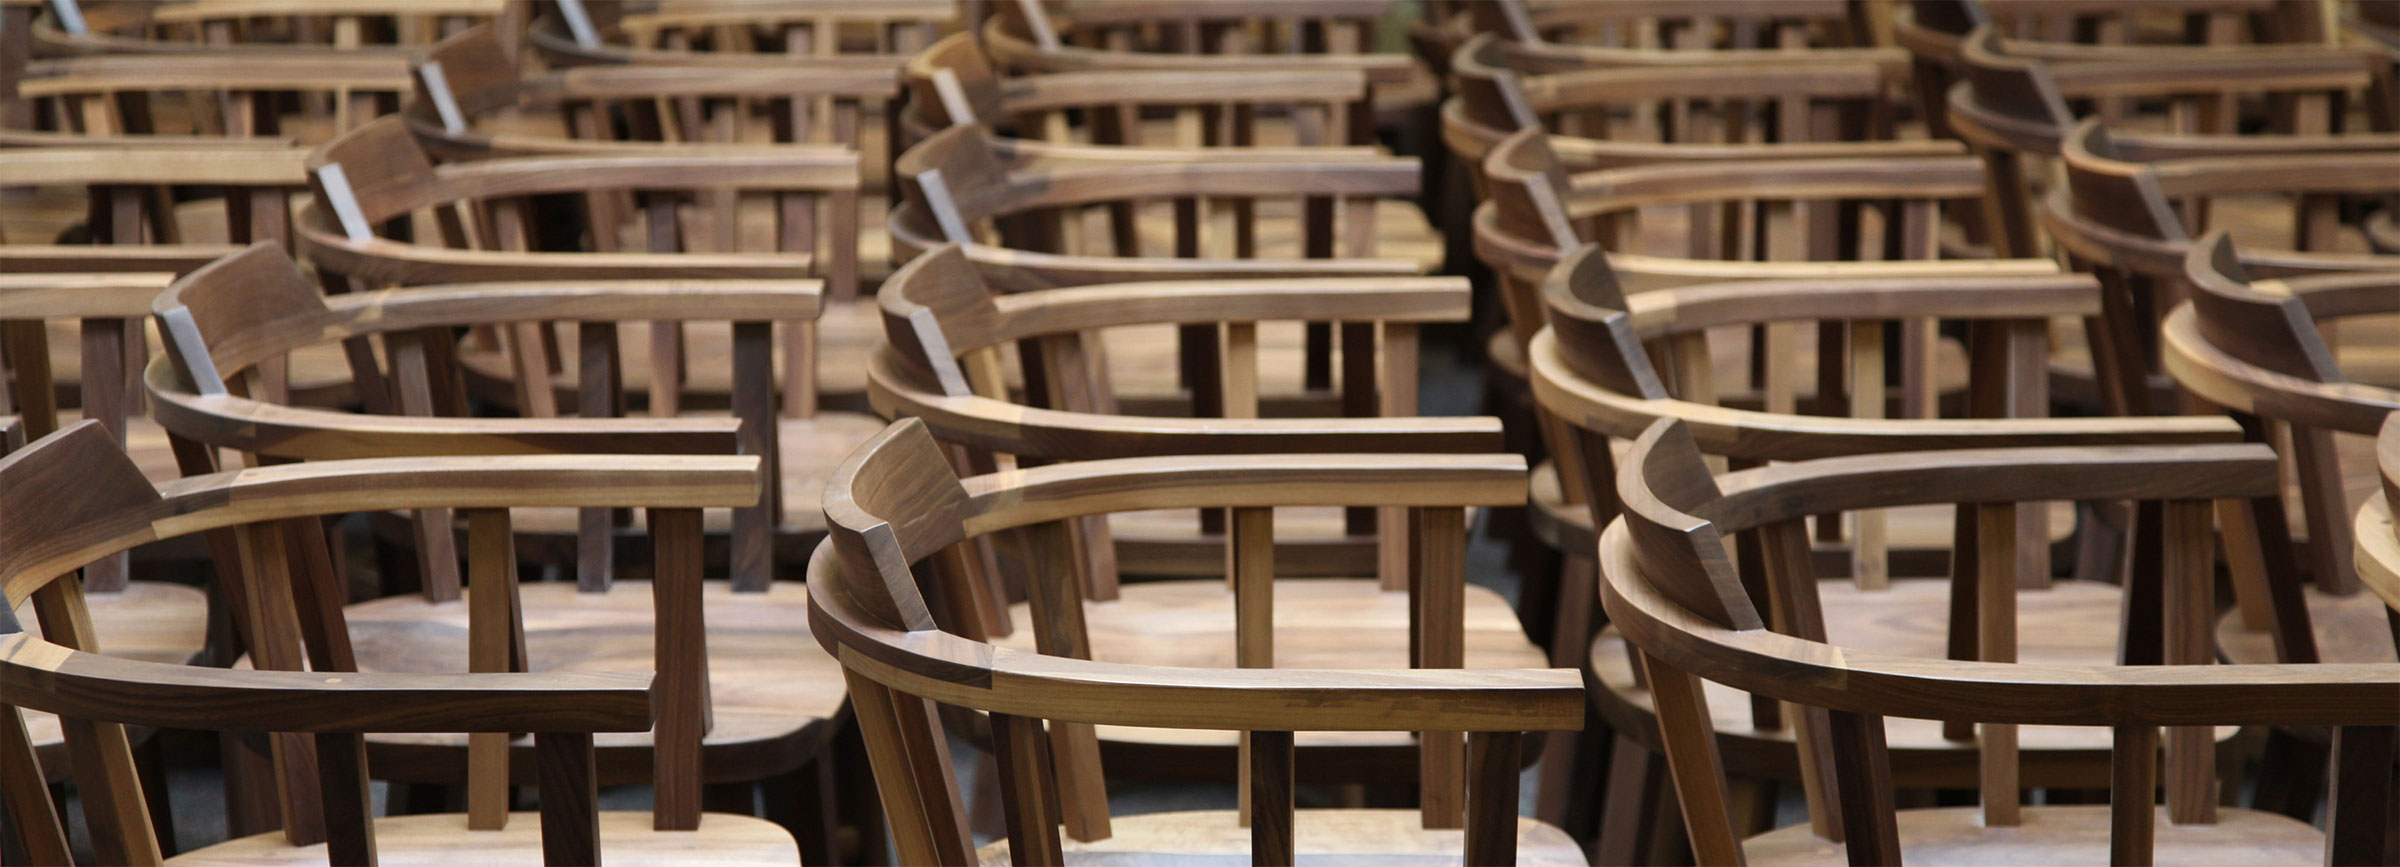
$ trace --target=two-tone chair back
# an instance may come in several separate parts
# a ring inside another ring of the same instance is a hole
[[[1415,640],[1408,670],[1302,672],[1275,668],[1272,507],[1300,505],[1372,505],[1407,509],[1415,521],[1457,535],[1465,506],[1522,502],[1525,470],[1516,456],[1290,455],[1079,461],[961,480],[922,423],[904,419],[860,451],[834,476],[825,502],[832,536],[811,564],[811,630],[842,661],[903,862],[967,864],[977,860],[935,703],[989,712],[1008,823],[1008,849],[1017,860],[1057,862],[1065,849],[1104,839],[1138,817],[1109,817],[1094,724],[1241,730],[1250,851],[1262,863],[1290,863],[1295,843],[1305,849],[1311,822],[1292,823],[1293,730],[1430,729],[1423,737],[1421,825],[1464,829],[1468,863],[1515,863],[1520,733],[1571,728],[1581,721],[1581,688],[1569,671],[1461,670],[1459,549],[1428,541],[1412,565]],[[1069,564],[1063,522],[1115,508],[1232,508],[1236,532],[1227,538],[1238,623],[1235,669],[1162,668],[1091,661],[1076,571]],[[1011,535],[1022,542],[1040,655],[1007,650],[939,629],[936,611],[957,601],[921,593],[912,569],[959,569],[976,538]]]

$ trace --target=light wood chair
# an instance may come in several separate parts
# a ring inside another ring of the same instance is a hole
[[[1392,25],[1390,0],[1307,0],[1276,2],[1261,0],[1199,4],[1128,4],[1079,0],[1001,0],[981,30],[983,44],[1007,75],[1102,71],[1239,70],[1357,70],[1367,75],[1374,96],[1347,116],[1334,118],[1330,141],[1351,144],[1373,143],[1378,129],[1398,131],[1414,123],[1419,110],[1432,104],[1440,88],[1430,73],[1409,54],[1384,51],[1381,33]]]
[[[773,480],[727,511],[694,512],[693,549],[652,552],[708,562],[731,580],[705,582],[696,616],[708,622],[713,727],[699,744],[712,805],[752,813],[761,784],[774,793],[767,808],[817,846],[831,839],[811,805],[786,798],[814,793],[832,771],[824,749],[837,730],[844,695],[832,661],[808,648],[801,584],[772,578],[777,535],[815,541],[822,518],[798,519],[817,498],[829,467],[806,467],[809,421],[778,418],[767,352],[776,323],[813,315],[820,287],[808,281],[580,280],[438,285],[321,297],[282,251],[262,244],[192,274],[158,299],[153,308],[172,352],[145,372],[155,415],[182,447],[226,448],[262,463],[435,455],[742,454],[759,460]],[[526,646],[540,657],[578,665],[602,664],[648,642],[652,624],[641,574],[618,575],[619,551],[639,548],[639,522],[614,509],[527,509],[509,524],[515,550],[541,563],[574,563],[574,581],[527,582],[520,592],[545,613],[528,624]],[[460,573],[457,513],[437,503],[374,522],[417,557],[416,590],[344,607],[340,592],[315,598],[316,616],[346,619],[355,638],[338,659],[369,671],[408,671],[456,652],[474,599]],[[469,417],[456,336],[460,328],[511,331],[544,321],[576,321],[573,364],[599,386],[578,391],[574,416]],[[622,383],[630,323],[660,319],[731,322],[737,341],[732,413],[628,418]],[[380,348],[360,377],[390,383],[389,410],[354,413],[289,405],[266,388],[257,373],[265,361],[319,341]],[[368,742],[378,779],[437,788],[458,785],[465,742],[455,738],[377,736]],[[641,735],[603,740],[598,761],[604,783],[649,781],[655,742]],[[470,519],[465,540],[470,573],[481,533]],[[519,749],[517,774],[529,774],[531,754]],[[333,565],[317,560],[312,575],[330,574]]]
[[[1455,670],[1467,665],[1462,549],[1430,535],[1412,563],[1408,611],[1356,624],[1352,641],[1384,647],[1375,669],[1337,669],[1269,623],[1313,582],[1276,582],[1271,546],[1276,506],[1363,505],[1405,508],[1414,523],[1455,539],[1466,508],[1521,499],[1524,465],[1514,456],[1262,455],[1216,459],[1156,458],[1080,461],[960,480],[921,422],[895,424],[835,475],[826,503],[833,536],[811,563],[812,613],[827,648],[844,660],[903,862],[952,864],[1158,857],[1279,863],[1332,854],[1393,864],[1464,857],[1468,863],[1584,864],[1579,849],[1554,828],[1516,816],[1522,732],[1570,729],[1580,723],[1580,688],[1567,673],[1516,668]],[[1206,668],[1113,660],[1107,634],[1092,628],[1064,529],[1079,514],[1154,506],[1232,508],[1237,529],[1227,542],[1236,604],[1222,607],[1237,629]],[[1110,816],[1096,734],[1124,725],[1240,733],[1245,810]],[[1294,745],[1300,731],[1365,732],[1396,726],[1434,726],[1419,745],[1420,810],[1294,811],[1293,787],[1304,774]],[[977,539],[998,536],[1020,540],[1041,653],[1005,648],[939,630],[933,611],[950,600],[924,598],[909,572],[922,562],[939,572],[962,569]],[[935,702],[988,713],[1007,819],[1008,838],[978,851],[971,842]]]
[[[2061,145],[2066,183],[2047,197],[2042,215],[2046,229],[2072,260],[2101,276],[2108,288],[2107,337],[2094,343],[2120,359],[2102,368],[2124,371],[2105,393],[2129,395],[2129,401],[2156,400],[2135,377],[2159,370],[2158,319],[2193,292],[2184,264],[2197,236],[2213,228],[2232,228],[2242,236],[2245,260],[2265,276],[2285,277],[2316,273],[2400,270],[2400,255],[2368,252],[2359,232],[2340,221],[2342,196],[2400,201],[2400,184],[2383,167],[2400,158],[2400,136],[2384,134],[2310,138],[2246,147],[2237,142],[2213,148],[2210,141],[2168,138],[2151,151],[2149,140],[2117,135],[2094,118],[2077,126]],[[2373,381],[2400,386],[2400,345],[2389,337],[2390,320],[2360,324],[2350,361]]]
[[[2000,449],[1827,458],[1711,477],[1689,429],[1661,420],[1636,441],[1617,480],[1623,513],[1602,536],[1603,604],[1639,650],[1653,695],[1698,864],[1994,860],[2051,863],[2106,858],[2112,863],[2373,863],[2389,857],[2393,720],[2400,719],[2400,669],[2387,665],[2213,665],[2211,499],[2269,496],[2275,488],[2275,458],[2264,445]],[[1804,562],[1783,555],[1801,540],[1805,513],[1831,508],[1886,508],[1926,502],[1968,502],[1979,538],[2006,541],[2021,502],[2052,499],[2143,499],[2158,504],[2160,561],[2128,573],[2123,627],[2101,637],[2123,642],[2116,664],[2064,657],[2056,634],[2025,629],[2016,615],[2035,598],[2020,587],[2014,545],[1984,544],[1954,592],[1974,613],[1977,641],[1965,660],[1864,648],[1826,610]],[[1727,780],[1709,730],[1714,682],[1787,703],[1813,764],[1810,821],[1745,840],[1725,797]],[[2213,729],[2264,724],[2332,725],[2345,762],[2327,832],[2270,813],[2220,806]],[[1912,764],[1889,748],[1886,733],[1898,718],[1954,721],[1975,737],[1980,806],[1896,810],[1894,789]],[[2108,732],[2108,805],[2023,805],[2022,747],[2061,725]],[[1740,568],[1727,537],[1742,537],[1770,553]]]
[[[128,725],[257,732],[278,758],[274,790],[284,830],[244,836],[183,856],[205,863],[454,863],[459,859],[541,858],[551,864],[712,856],[747,864],[798,863],[791,838],[771,823],[739,816],[701,814],[697,781],[706,703],[696,512],[755,497],[761,465],[755,457],[592,456],[338,461],[194,477],[153,488],[98,422],[86,420],[0,459],[0,501],[9,515],[0,567],[10,606],[31,599],[43,631],[29,634],[12,614],[0,621],[0,684],[6,685],[0,732],[13,836],[36,863],[68,863],[67,828],[38,775],[30,776],[22,707],[63,719],[92,852],[100,863],[158,864],[162,851],[144,802],[165,795],[132,776]],[[414,671],[362,674],[328,653],[348,642],[342,618],[317,619],[308,601],[325,591],[285,533],[333,508],[391,508],[438,504],[474,514],[476,605],[457,642],[465,654],[418,660]],[[657,648],[586,668],[560,667],[523,649],[529,615],[507,552],[511,507],[635,507],[658,510]],[[224,670],[121,659],[93,653],[77,564],[159,539],[197,533],[234,536],[245,559],[242,621],[264,670]],[[387,732],[466,732],[474,744],[468,814],[374,817],[364,738]],[[640,733],[654,725],[675,748],[658,750],[658,805],[649,815],[598,810],[594,740]],[[541,813],[512,815],[506,748],[514,738],[538,754]]]
[[[635,154],[507,158],[433,167],[398,118],[392,117],[336,141],[310,159],[318,198],[296,217],[300,246],[331,290],[471,281],[672,280],[697,288],[719,278],[797,281],[832,273],[849,249],[818,257],[804,198],[857,188],[856,156],[846,150],[804,147],[700,147]],[[815,304],[767,314],[752,323],[770,330],[698,337],[705,330],[669,317],[621,335],[614,387],[586,391],[574,338],[543,320],[469,332],[460,349],[458,374],[468,394],[530,417],[555,416],[596,394],[624,394],[657,418],[729,406],[759,426],[753,453],[776,451],[780,503],[807,504],[827,469],[881,425],[863,414],[821,410]],[[532,223],[536,196],[559,194],[586,198],[636,195],[627,225],[611,219]],[[804,507],[774,510],[773,535],[783,541],[782,562],[796,564],[822,524]],[[751,536],[740,540],[735,570],[747,580],[765,581],[773,549]],[[386,223],[429,213],[441,243],[411,243],[387,232]],[[565,539],[576,527],[521,524],[518,530]],[[737,207],[742,194],[770,196],[778,207],[762,211]],[[371,361],[353,348],[354,379],[372,382]],[[735,372],[761,375],[748,393],[736,388]],[[402,404],[367,402],[371,412],[392,413]]]
[[[1687,424],[1703,453],[1739,469],[1795,460],[1931,449],[2241,442],[2240,427],[2221,418],[2047,418],[2041,375],[2047,319],[2097,313],[2098,286],[2085,275],[1750,281],[1695,285],[1626,296],[1599,249],[1584,246],[1562,262],[1543,287],[1549,323],[1531,345],[1534,394],[1558,427],[1552,445],[1581,476],[1558,475],[1562,500],[1589,510],[1565,526],[1602,527],[1617,514],[1615,449],[1663,418]],[[1818,513],[1816,532],[1789,553],[1742,552],[1746,564],[1762,557],[1797,557],[1813,575],[1848,575],[1852,581],[1821,584],[1826,616],[1847,630],[1851,645],[1895,653],[1958,654],[1972,645],[1974,625],[1949,605],[1963,569],[1986,543],[1973,534],[1972,516],[1934,505],[1908,509]],[[1746,336],[1756,326],[1805,328],[1810,320],[1845,325],[1835,386],[1848,396],[1871,391],[1885,407],[1864,414],[1830,411],[1822,404],[1778,411],[1736,408],[1714,399],[1709,342]],[[2009,546],[2029,595],[2023,620],[2048,635],[2090,635],[2091,641],[2053,641],[2061,654],[2106,660],[2115,646],[2105,633],[2121,597],[2117,589],[2095,580],[2052,580],[2053,543],[2076,516],[2067,502],[2029,504],[2011,517]],[[1625,790],[1658,773],[1657,704],[1613,625],[1585,644],[1592,619],[1589,583],[1560,588],[1560,643],[1574,642],[1596,680],[1595,705],[1617,734],[1609,772]],[[1806,780],[1793,755],[1795,731],[1771,704],[1751,703],[1751,712],[1717,718],[1718,746],[1731,773],[1747,780]],[[1965,392],[1945,410],[1927,394],[1907,398],[1905,388],[1929,382],[1924,355],[1899,359],[1900,383],[1886,380],[1887,330],[1962,326],[1973,344]],[[1967,735],[1929,722],[1895,731],[1894,748],[1904,756],[1903,786],[1940,788],[1972,784]],[[2064,790],[2106,787],[2105,741],[2070,730],[2028,744],[2027,785]],[[2107,577],[2123,555],[2113,540],[2076,568],[2078,576]],[[1847,521],[1847,549],[1826,550],[1824,529]],[[1604,834],[1603,845],[1622,853],[1639,842]],[[1909,402],[1928,406],[1923,412],[1893,412]]]

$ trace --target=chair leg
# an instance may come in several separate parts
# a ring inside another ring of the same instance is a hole
[[[1594,856],[1595,863],[1607,865],[1633,864],[1649,855],[1659,820],[1654,806],[1663,797],[1671,802],[1672,793],[1666,789],[1665,764],[1646,747],[1627,735],[1619,734],[1614,741],[1609,762],[1608,779],[1603,798],[1604,810]],[[1669,813],[1679,815],[1670,803]]]
[[[254,744],[242,735],[224,732],[221,736],[221,756],[229,837],[238,838],[275,830],[281,825],[280,812],[275,800],[276,782],[271,758],[263,751],[263,741]]]
[[[793,834],[799,844],[802,864],[828,864],[843,863],[838,856],[839,842],[839,821],[834,807],[838,802],[832,756],[822,756],[789,773],[760,783],[765,818],[777,823]]]
[[[839,794],[840,814],[844,824],[855,831],[854,850],[842,863],[873,865],[894,863],[882,803],[867,760],[863,741],[855,726],[851,724],[838,735],[833,750],[835,786]]]
[[[2281,729],[2269,729],[2251,805],[2255,809],[2278,813],[2305,821],[2313,821],[2319,797],[2324,791],[2326,764],[2329,757],[2328,745],[2301,738]]]
[[[146,803],[162,856],[172,856],[177,852],[170,794],[163,765],[163,753],[158,742],[171,734],[164,730],[153,732],[152,736],[135,748],[134,757],[141,787],[147,794]]]

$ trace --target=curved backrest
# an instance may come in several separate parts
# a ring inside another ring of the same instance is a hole
[[[1561,357],[1574,372],[1614,391],[1646,399],[1664,399],[1670,395],[1632,325],[1627,302],[1605,253],[1596,245],[1583,244],[1568,253],[1541,287],[1548,325]]]
[[[1272,640],[1271,506],[1374,505],[1407,509],[1425,527],[1461,534],[1464,506],[1522,500],[1523,463],[1515,456],[1265,455],[1201,464],[1163,459],[1079,461],[994,476],[957,479],[921,422],[903,419],[851,456],[827,484],[826,512],[832,535],[810,568],[812,632],[843,664],[903,863],[975,864],[950,754],[932,702],[990,712],[1010,820],[1008,842],[1015,860],[1057,862],[1060,823],[1075,840],[1107,839],[1111,833],[1093,724],[1244,730],[1254,851],[1263,861],[1291,851],[1291,731],[1427,729],[1425,822],[1465,828],[1468,863],[1514,863],[1518,732],[1579,725],[1581,692],[1570,671],[1460,670],[1457,609],[1434,607],[1413,626],[1420,651],[1406,671],[1298,671],[1275,668]],[[1092,661],[1076,571],[1067,565],[1065,520],[1114,509],[1232,507],[1228,548],[1237,607],[1238,669],[1163,668]],[[1041,655],[1003,649],[937,627],[934,608],[971,602],[962,593],[926,599],[911,570],[924,563],[944,582],[972,557],[963,550],[980,536],[1019,535]],[[1412,595],[1428,602],[1462,591],[1454,551],[1429,544],[1416,564]],[[1450,766],[1469,753],[1485,760]]]
[[[1519,43],[1556,43],[1578,47],[1631,46],[1682,51],[1736,51],[1772,47],[1789,31],[1831,39],[1834,44],[1857,44],[1864,12],[1837,0],[1691,0],[1671,3],[1531,2],[1524,0],[1491,0],[1464,4],[1476,30]]]
[[[2379,853],[2388,832],[2389,788],[2372,781],[2389,772],[2374,739],[2389,743],[2391,715],[2400,711],[2400,671],[2389,665],[2217,665],[2208,643],[2169,640],[2213,628],[2211,498],[2268,496],[2275,488],[2275,455],[2259,444],[1929,452],[1809,461],[1710,477],[1680,423],[1661,420],[1637,438],[1618,479],[1627,514],[1601,539],[1602,598],[1612,620],[1643,653],[1680,802],[1700,863],[1738,863],[1743,856],[1739,827],[1732,819],[1700,677],[1801,705],[1798,740],[1820,778],[1808,790],[1816,846],[1836,834],[1854,863],[1902,862],[1883,716],[1980,722],[1983,826],[2036,825],[2020,802],[2015,725],[2113,726],[2115,774],[2109,858],[2120,863],[2151,858],[2158,786],[2164,781],[2168,815],[2183,825],[2216,822],[2213,725],[2292,717],[2321,719],[2376,756],[2373,767],[2344,773],[2366,789],[2362,811],[2330,823],[2326,852]],[[1806,559],[1772,554],[1781,544],[1807,544],[1801,518],[1827,508],[1889,507],[1922,502],[1968,502],[1985,534],[2003,532],[2019,502],[2096,496],[2157,501],[2170,567],[2132,576],[2119,664],[2017,664],[2015,548],[1986,535],[1981,565],[1952,591],[1975,593],[1984,640],[1969,660],[1899,656],[1828,642]],[[1722,536],[1739,533],[1769,546],[1761,575],[1734,575]],[[1759,595],[1773,601],[1771,629],[1739,613]]]
[[[699,625],[700,577],[697,559],[660,559],[657,692],[650,672],[525,672],[522,613],[516,604],[476,605],[467,623],[475,649],[463,674],[356,674],[335,574],[324,558],[321,516],[328,510],[459,507],[469,510],[477,597],[513,598],[516,588],[508,515],[511,507],[650,507],[662,548],[698,544],[698,508],[744,502],[756,495],[760,465],[755,458],[585,457],[327,462],[195,477],[154,489],[96,422],[82,422],[0,458],[0,578],[6,610],[32,598],[43,637],[26,635],[12,617],[0,617],[0,707],[16,751],[26,744],[19,706],[58,714],[77,763],[74,774],[95,856],[108,863],[158,863],[159,852],[123,726],[270,732],[289,841],[296,846],[324,842],[334,864],[372,861],[375,835],[362,735],[369,732],[463,732],[500,750],[477,750],[468,770],[475,828],[495,830],[506,822],[506,747],[512,732],[535,732],[541,754],[542,819],[545,854],[555,862],[595,863],[600,859],[591,732],[644,732],[656,721],[659,780],[696,779],[704,708],[705,655]],[[147,542],[205,532],[238,536],[243,568],[228,573],[254,670],[228,670],[139,662],[96,655],[75,568]],[[65,829],[50,799],[27,753],[12,752],[7,781],[12,828],[35,860],[64,862]],[[698,828],[698,786],[660,787],[657,806],[659,828]]]
[[[256,245],[179,280],[152,305],[171,360],[153,364],[146,377],[159,421],[173,436],[203,445],[290,460],[454,454],[753,454],[781,472],[771,352],[775,327],[814,317],[820,298],[817,287],[786,281],[585,281],[431,286],[325,297],[314,291],[289,257],[270,245]],[[739,396],[726,416],[661,411],[676,388],[652,388],[648,418],[626,417],[636,405],[625,390],[625,343],[646,343],[632,322],[731,322],[730,392]],[[296,406],[262,380],[261,368],[311,344],[338,341],[364,348],[372,338],[384,343],[384,361],[371,352],[351,352],[353,379],[368,404],[364,413]],[[738,587],[763,591],[774,567],[773,533],[784,507],[779,485],[769,485],[734,514],[732,569]],[[418,513],[425,592],[438,602],[459,592],[446,513]],[[588,590],[606,589],[612,576],[605,540],[615,531],[603,510],[578,526],[587,541],[578,557],[578,580]],[[470,382],[488,397],[491,376],[513,373],[520,418],[470,418]],[[559,396],[538,353],[542,337],[559,335],[556,322],[576,322],[570,337],[555,340],[579,375],[577,388]],[[509,335],[497,349],[473,349],[475,328]],[[184,467],[187,474],[215,471],[202,457]],[[455,329],[470,329],[464,349]]]
[[[2218,349],[2239,360],[2274,373],[2320,383],[2338,383],[2344,378],[2313,317],[2301,299],[2288,295],[2272,295],[2252,289],[2248,269],[2243,266],[2228,231],[2215,230],[2199,241],[2187,259],[2186,275],[2197,290],[2191,297],[2199,333]]]
[[[552,67],[603,65],[684,64],[756,66],[760,55],[805,55],[824,61],[856,63],[856,68],[893,68],[956,26],[961,9],[946,0],[862,0],[858,3],[811,0],[695,4],[646,0],[591,2],[584,0],[547,0],[543,16],[529,30],[528,41]]]
[[[1006,116],[1002,85],[996,69],[972,34],[961,32],[943,38],[907,60],[901,70],[912,111],[921,114],[930,130],[971,123],[993,123]]]
[[[332,51],[373,53],[395,58],[479,21],[504,21],[521,30],[514,4],[504,0],[403,0],[396,2],[336,0],[180,0],[121,2],[82,0],[55,0],[54,14],[45,17],[35,35],[49,54],[151,54],[233,50],[247,53],[301,55]]]

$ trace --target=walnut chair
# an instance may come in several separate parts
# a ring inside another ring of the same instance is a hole
[[[2275,456],[2260,444],[1982,449],[1817,459],[1711,477],[1689,428],[1661,419],[1635,442],[1616,481],[1623,511],[1602,538],[1602,601],[1643,662],[1697,863],[2070,863],[2378,863],[2390,859],[2394,720],[2400,720],[2400,668],[2388,664],[2216,665],[2209,625],[2214,615],[2211,500],[2256,498],[2275,490]],[[1789,558],[1809,511],[1963,501],[1983,545],[1951,593],[1976,623],[1973,646],[1949,659],[1864,648],[1827,612],[1804,562]],[[2118,658],[2095,661],[2061,656],[2059,634],[2026,628],[2017,617],[2027,601],[2010,532],[2021,502],[2054,498],[2156,502],[2158,559],[2128,572],[2122,626],[2101,637],[2121,643]],[[1810,821],[1748,838],[1730,806],[1705,685],[1717,682],[1779,702],[1798,727],[1809,778]],[[2326,832],[2277,814],[2220,806],[2213,730],[2270,723],[2331,726],[2343,761]],[[1946,720],[1972,739],[1979,806],[1900,809],[1893,791],[1913,763],[1891,750],[1887,733],[1902,719]],[[2107,805],[2024,805],[2023,751],[2042,732],[2065,726],[2105,732]],[[1765,546],[1766,556],[1742,564],[1727,536]]]
[[[155,415],[183,449],[223,448],[264,463],[439,455],[738,454],[758,458],[774,480],[727,510],[695,511],[694,549],[653,554],[702,558],[731,579],[704,582],[696,617],[707,620],[714,726],[700,744],[711,802],[748,813],[762,784],[772,796],[766,804],[817,845],[826,837],[781,794],[809,790],[831,771],[824,749],[839,727],[843,695],[832,661],[807,646],[800,583],[770,580],[779,559],[774,538],[795,523],[775,516],[808,510],[829,470],[796,468],[797,440],[772,436],[779,426],[766,350],[776,322],[813,314],[820,288],[807,281],[580,280],[438,285],[322,296],[280,250],[261,244],[182,279],[153,305],[171,352],[145,372]],[[457,351],[458,331],[549,321],[576,322],[577,361],[592,383],[619,384],[625,359],[617,338],[626,324],[665,316],[697,323],[730,321],[738,339],[737,400],[733,413],[659,417],[627,416],[623,391],[599,387],[579,395],[574,417],[469,417]],[[523,508],[509,525],[513,547],[536,563],[573,564],[573,581],[528,581],[520,591],[544,613],[527,624],[527,647],[541,657],[572,665],[609,660],[648,643],[652,626],[643,574],[619,574],[619,551],[657,546],[622,509]],[[410,591],[345,606],[339,592],[315,600],[321,616],[345,618],[356,638],[344,659],[365,670],[404,671],[457,651],[474,601],[459,571],[459,514],[438,504],[396,513],[371,511],[377,531],[404,534],[418,561],[407,577],[386,561],[386,588]],[[392,411],[349,412],[289,405],[264,393],[256,375],[264,360],[325,341],[381,348],[361,377],[391,383]],[[460,784],[460,756],[471,747],[455,737],[376,737],[368,740],[377,778],[431,790]],[[650,780],[654,746],[649,735],[602,739],[598,762],[604,784]],[[318,575],[331,576],[322,534],[299,533]],[[476,526],[467,520],[464,555],[475,557]],[[530,774],[532,755],[519,749],[517,774]]]
[[[1292,505],[1371,505],[1406,509],[1421,526],[1457,528],[1466,505],[1497,505],[1521,497],[1523,464],[1512,455],[1257,455],[1214,459],[1136,458],[1062,463],[1005,474],[958,478],[921,422],[906,419],[886,431],[837,473],[825,502],[833,535],[811,564],[812,618],[826,647],[843,661],[904,863],[1057,863],[1163,857],[1182,863],[1277,863],[1339,855],[1381,863],[1437,863],[1464,855],[1468,864],[1583,864],[1581,851],[1557,829],[1516,815],[1523,732],[1567,730],[1580,724],[1580,687],[1567,671],[1466,667],[1461,548],[1428,540],[1412,563],[1408,615],[1358,624],[1353,641],[1389,641],[1379,669],[1331,669],[1272,620],[1305,583],[1274,581],[1273,510]],[[1236,620],[1235,639],[1205,668],[1109,659],[1104,635],[1090,628],[1063,526],[1080,513],[1155,506],[1229,508],[1235,517],[1227,548],[1237,603],[1218,610]],[[1097,734],[1124,725],[1238,733],[1244,809],[1110,816]],[[1418,810],[1294,810],[1298,731],[1374,732],[1394,725],[1439,727],[1422,735],[1415,776],[1424,793]],[[941,630],[910,571],[921,563],[939,572],[963,566],[977,538],[1014,537],[1021,542],[1041,652],[1001,647]],[[978,851],[971,842],[937,705],[988,713],[1008,836]]]
[[[247,835],[181,856],[190,863],[455,863],[462,858],[590,865],[602,859],[718,858],[746,864],[798,863],[790,835],[761,819],[700,812],[699,743],[707,725],[697,510],[749,500],[760,486],[758,458],[621,455],[330,461],[192,477],[153,488],[96,421],[84,421],[0,459],[0,504],[8,513],[0,572],[10,606],[31,599],[44,631],[28,634],[14,615],[0,616],[0,756],[14,840],[34,863],[69,863],[66,826],[30,760],[22,709],[53,713],[63,722],[93,854],[100,863],[159,864],[163,853],[144,801],[167,794],[133,776],[128,726],[245,731],[278,758],[262,793],[282,816],[282,830]],[[286,531],[334,508],[405,508],[438,505],[469,511],[475,526],[474,605],[450,662],[422,659],[416,672],[356,672],[340,658],[349,638],[343,620],[308,604],[324,592]],[[511,507],[638,507],[653,507],[659,544],[656,648],[588,668],[525,653],[526,623],[543,615],[522,601],[506,536]],[[121,659],[93,653],[77,565],[157,539],[193,533],[233,535],[242,551],[241,616],[262,670],[228,670]],[[365,738],[393,733],[467,732],[468,813],[374,817]],[[595,740],[641,734],[655,725],[666,748],[657,751],[657,805],[648,815],[598,810]],[[512,813],[506,750],[513,739],[537,755],[540,814]]]

